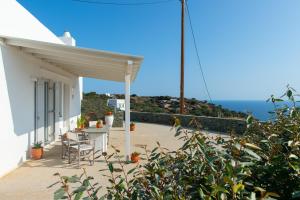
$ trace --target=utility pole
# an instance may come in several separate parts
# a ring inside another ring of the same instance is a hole
[[[185,0],[181,0],[181,67],[180,84],[180,114],[183,114],[184,112],[184,34],[185,30],[184,26],[185,16]]]

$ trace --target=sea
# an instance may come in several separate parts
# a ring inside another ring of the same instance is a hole
[[[274,106],[271,102],[267,102],[262,100],[216,100],[212,102],[215,104],[220,105],[224,108],[226,108],[232,110],[251,114],[256,118],[262,121],[266,121],[272,118],[272,114],[268,113],[274,111]],[[280,102],[279,106],[287,105],[289,106],[292,104],[289,102]]]

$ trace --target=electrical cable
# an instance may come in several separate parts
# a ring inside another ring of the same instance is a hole
[[[186,6],[189,22],[190,26],[193,39],[193,41],[197,57],[198,63],[201,73],[202,77],[205,87],[208,97],[210,101],[211,103],[212,101],[212,99],[209,91],[208,88],[204,73],[201,62],[198,49],[196,42],[194,31],[192,24],[192,22],[189,9],[187,2],[186,1]]]
[[[161,0],[145,2],[122,2],[124,3],[116,2],[99,1],[85,0],[71,0],[75,2],[87,3],[94,4],[107,5],[124,6],[135,6],[152,5],[166,3],[173,1],[176,1],[174,0]]]

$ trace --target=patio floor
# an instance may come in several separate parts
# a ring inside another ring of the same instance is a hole
[[[61,154],[60,143],[58,142],[45,149],[44,159],[33,161],[27,161],[22,166],[10,173],[0,179],[0,192],[1,196],[0,199],[21,200],[53,199],[53,193],[59,186],[48,189],[47,187],[58,180],[58,179],[52,175],[57,172],[69,176],[82,173],[82,169],[77,169],[75,163],[73,165],[69,165],[66,160],[62,160],[60,156]],[[156,145],[156,141],[159,141],[162,146],[174,150],[178,148],[182,143],[182,141],[178,141],[174,136],[174,130],[169,126],[141,123],[136,123],[136,131],[131,134],[132,151],[142,152],[142,150],[136,146],[141,145],[147,145],[148,149],[153,149]],[[87,174],[93,176],[100,185],[107,185],[107,179],[100,174],[99,170],[107,168],[101,156],[92,167],[85,161],[81,162],[82,167],[86,168]],[[113,128],[110,135],[110,144],[121,150],[121,155],[124,151],[124,129],[120,128]],[[111,146],[108,151],[108,153],[112,152]],[[129,164],[128,169],[132,168]]]

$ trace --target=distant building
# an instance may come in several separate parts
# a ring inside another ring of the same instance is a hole
[[[179,99],[173,98],[171,98],[170,101],[177,102],[179,102]]]
[[[118,110],[126,111],[125,110],[125,99],[108,99],[107,104],[109,107],[116,108]]]

